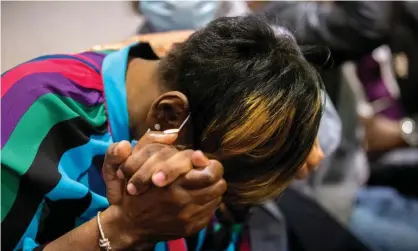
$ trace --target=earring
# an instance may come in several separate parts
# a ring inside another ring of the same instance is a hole
[[[155,130],[159,131],[161,128],[161,127],[158,123],[154,125]]]

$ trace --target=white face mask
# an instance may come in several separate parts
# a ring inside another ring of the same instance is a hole
[[[144,0],[140,2],[140,10],[156,32],[159,32],[175,30],[187,30],[192,29],[192,30],[201,28],[214,19],[221,3],[221,1],[201,1],[197,0],[191,1],[186,1],[172,0],[162,1]]]

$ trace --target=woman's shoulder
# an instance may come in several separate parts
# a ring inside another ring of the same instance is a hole
[[[1,78],[2,126],[2,147],[8,145],[24,135],[38,135],[41,131],[46,133],[56,124],[77,117],[81,117],[96,127],[106,122],[104,107],[103,87],[99,65],[87,55],[58,54],[43,56],[26,62],[4,73]],[[24,149],[18,143],[17,148],[10,148],[14,151]],[[45,135],[39,135],[37,140],[41,141]]]

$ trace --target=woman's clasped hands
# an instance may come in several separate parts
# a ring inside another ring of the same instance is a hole
[[[223,194],[226,190],[226,183],[223,177],[223,168],[220,162],[208,159],[201,151],[187,150],[180,151],[171,145],[177,139],[177,134],[165,134],[161,132],[147,132],[133,148],[127,141],[112,144],[107,151],[103,167],[103,175],[107,190],[107,197],[111,206],[101,214],[103,229],[112,246],[112,250],[122,250],[136,246],[153,246],[156,242],[181,238],[197,232],[208,224],[214,212],[221,202]]]

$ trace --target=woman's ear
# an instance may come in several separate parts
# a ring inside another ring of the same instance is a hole
[[[150,130],[156,130],[161,131],[169,129],[177,129],[183,122],[189,114],[189,105],[187,97],[183,93],[176,91],[171,91],[163,94],[156,99],[151,106],[147,118],[147,123],[151,126]]]

